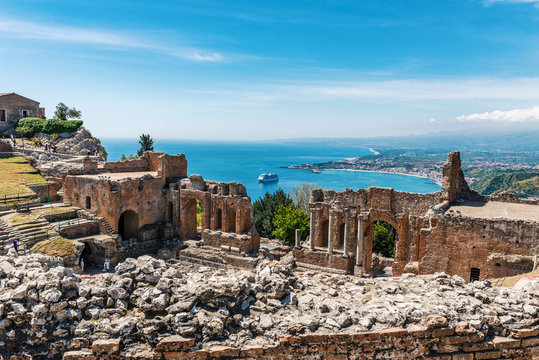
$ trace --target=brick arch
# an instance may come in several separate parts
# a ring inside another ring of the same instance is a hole
[[[391,212],[381,211],[374,211],[369,214],[368,220],[366,225],[364,228],[363,238],[366,239],[365,244],[363,248],[365,272],[371,271],[372,267],[372,259],[374,224],[378,221],[382,221],[388,223],[395,229],[397,236],[395,246],[395,263],[393,267],[393,275],[400,274],[400,265],[404,260],[405,247],[407,242],[406,231],[404,224],[405,215],[397,215]],[[395,264],[400,264],[396,266]]]
[[[180,202],[180,236],[183,238],[196,238],[197,234],[196,217],[196,205],[197,201],[200,202],[204,209],[201,220],[201,230],[202,232],[210,227],[211,203],[210,198],[205,193],[191,192],[193,193],[181,197]]]

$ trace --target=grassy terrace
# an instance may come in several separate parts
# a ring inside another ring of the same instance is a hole
[[[46,180],[38,173],[24,157],[10,157],[8,158],[0,158],[0,198],[18,196],[29,195],[33,194],[32,190],[25,183],[40,183],[45,184]]]

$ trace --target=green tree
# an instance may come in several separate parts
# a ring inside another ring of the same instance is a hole
[[[149,134],[143,134],[140,136],[139,143],[141,147],[137,152],[137,156],[141,157],[145,151],[152,151],[154,150],[153,141]]]
[[[310,223],[310,219],[307,213],[303,209],[299,209],[291,205],[280,205],[273,222],[275,229],[272,234],[277,238],[289,244],[295,244],[295,230],[298,229],[301,231],[301,239],[305,239],[309,235]]]
[[[56,110],[54,114],[54,117],[59,120],[76,119],[80,119],[82,115],[80,111],[75,108],[70,108],[66,105],[61,102],[56,106]]]
[[[313,190],[317,188],[316,184],[304,183],[300,185],[293,188],[288,192],[290,196],[294,202],[297,208],[302,209],[308,212],[308,205],[311,194]]]
[[[122,154],[120,160],[121,161],[132,160],[137,159],[140,157],[137,155],[130,154],[127,156],[124,154]]]
[[[373,252],[379,254],[383,255],[385,257],[394,257],[395,253],[395,249],[396,231],[389,223],[379,221],[374,224],[373,245]]]
[[[293,200],[280,188],[271,194],[268,192],[261,198],[257,199],[253,204],[255,226],[260,235],[268,238],[272,236],[272,233],[275,229],[273,222],[275,215],[278,210],[280,205],[293,205]]]

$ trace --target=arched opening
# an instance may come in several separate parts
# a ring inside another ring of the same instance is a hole
[[[200,235],[202,232],[203,231],[202,226],[202,220],[204,212],[204,208],[201,202],[197,200],[196,201],[196,223],[197,235]]]
[[[329,222],[328,220],[324,220],[321,225],[321,242],[320,246],[323,247],[328,247],[329,229]]]
[[[131,210],[128,210],[121,214],[118,225],[118,231],[119,235],[121,235],[123,240],[125,241],[134,239],[138,239],[138,217],[137,213]]]
[[[192,198],[187,200],[183,203],[181,211],[182,217],[181,226],[183,230],[183,236],[188,239],[195,239],[197,236],[197,200]]]
[[[478,268],[474,268],[472,267],[470,271],[470,282],[479,281],[480,279],[480,269]]]
[[[85,203],[85,205],[86,209],[91,209],[91,198],[90,196],[86,196]]]
[[[173,206],[172,202],[168,202],[167,204],[166,213],[166,222],[168,223],[172,223],[173,221]]]
[[[392,276],[393,274],[392,267],[394,262],[397,238],[397,231],[390,223],[377,220],[372,225],[372,251],[373,255],[372,268],[373,272],[382,276]]]
[[[345,229],[345,225],[344,223],[339,226],[339,231],[338,244],[337,249],[343,249],[344,247]]]
[[[222,228],[222,211],[219,207],[216,212],[215,225],[215,229],[217,230],[221,230]]]
[[[236,212],[235,208],[229,208],[227,211],[227,220],[228,224],[227,228],[227,232],[232,232],[233,234],[236,230]]]

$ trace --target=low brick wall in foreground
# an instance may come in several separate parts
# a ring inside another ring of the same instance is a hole
[[[93,343],[90,349],[87,339],[72,339],[71,346],[73,350],[64,354],[63,360],[162,359],[166,360],[183,359],[331,359],[429,359],[452,360],[495,359],[539,359],[539,318],[530,322],[530,328],[513,331],[510,337],[495,337],[491,339],[485,339],[485,334],[476,330],[463,321],[455,327],[443,326],[448,322],[443,317],[435,316],[427,321],[428,328],[413,325],[406,329],[397,328],[358,334],[309,334],[282,337],[277,345],[253,346],[238,348],[223,346],[215,346],[207,350],[194,350],[195,339],[174,335],[161,340],[153,350],[133,355],[122,354],[120,339],[100,340]]]

